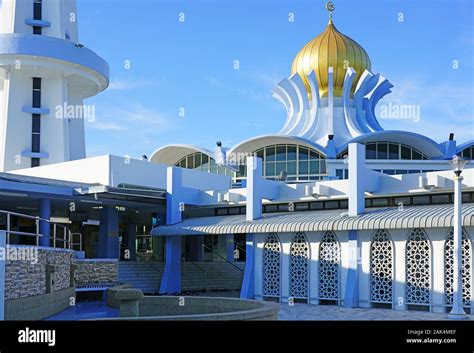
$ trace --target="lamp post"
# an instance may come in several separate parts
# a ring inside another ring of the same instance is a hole
[[[448,316],[449,319],[454,319],[459,320],[468,318],[463,308],[462,272],[462,182],[463,178],[461,175],[463,169],[467,161],[456,155],[450,162],[455,175],[453,179],[454,181],[454,226],[453,241],[454,245],[453,254],[453,304],[452,309]]]

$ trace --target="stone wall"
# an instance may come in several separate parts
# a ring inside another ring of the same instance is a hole
[[[6,259],[5,274],[5,300],[17,299],[41,295],[51,292],[56,292],[71,287],[70,275],[71,267],[75,252],[67,250],[47,248],[19,247],[9,247],[7,250],[9,254]]]
[[[87,259],[81,260],[75,259],[75,282],[76,286],[80,286],[89,284],[100,283],[113,283],[117,282],[118,278],[118,261],[113,259]]]

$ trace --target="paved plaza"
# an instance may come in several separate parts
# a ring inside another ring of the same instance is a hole
[[[369,308],[346,308],[338,306],[328,305],[315,305],[296,303],[292,306],[287,303],[280,303],[279,320],[367,320],[418,320],[422,321],[439,320],[447,320],[447,314],[441,313],[433,313],[421,311],[399,311],[387,309]],[[469,315],[470,320],[474,320],[474,315]]]

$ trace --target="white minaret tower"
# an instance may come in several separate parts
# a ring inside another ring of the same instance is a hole
[[[76,0],[0,0],[0,172],[26,168],[85,158],[84,120],[94,119],[95,108],[83,105],[84,98],[93,96],[107,88],[109,81],[109,68],[107,63],[92,51],[79,44],[76,5]]]

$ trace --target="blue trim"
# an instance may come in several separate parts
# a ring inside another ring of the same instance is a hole
[[[162,279],[159,292],[161,294],[176,294],[181,292],[181,252],[182,238],[179,236],[166,236],[166,244],[165,265]]]
[[[33,158],[49,158],[49,154],[46,152],[36,152],[26,151],[22,151],[21,154],[22,157]]]
[[[25,22],[25,24],[33,27],[49,27],[51,26],[51,22],[43,20],[30,19],[26,19]]]
[[[38,108],[27,106],[23,106],[22,108],[22,112],[25,113],[32,114],[36,114],[45,115],[50,114],[50,109],[46,108]]]
[[[240,296],[241,299],[253,299],[255,295],[254,290],[254,276],[255,266],[254,262],[255,244],[255,234],[247,234],[246,237],[247,238],[246,243],[246,257],[245,270],[243,278]]]
[[[106,80],[108,86],[109,78],[109,67],[106,61],[91,50],[85,47],[79,47],[74,43],[67,40],[45,36],[29,34],[22,34],[17,33],[13,34],[0,34],[0,56],[15,56],[20,55],[46,57],[63,61],[82,66],[99,73]]]

